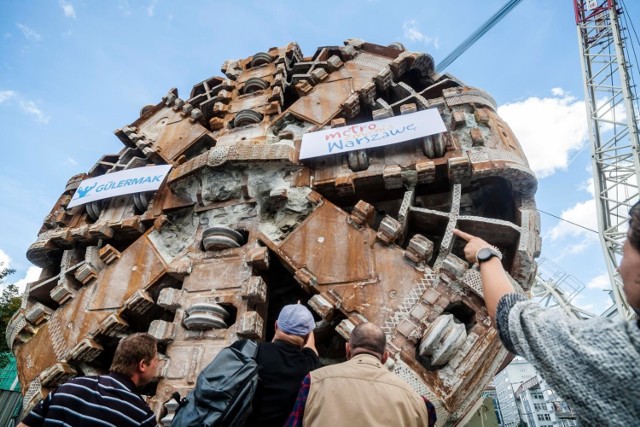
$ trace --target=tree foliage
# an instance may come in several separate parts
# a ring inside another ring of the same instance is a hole
[[[7,276],[15,272],[15,270],[13,269],[5,268],[3,265],[3,263],[0,263],[0,284],[1,284],[3,279]]]
[[[6,341],[5,335],[8,323],[14,312],[18,310],[21,304],[21,300],[17,286],[13,284],[9,284],[3,288],[0,297],[0,354],[10,351]],[[0,264],[0,284],[2,284],[2,280],[14,272],[14,269],[5,268]],[[4,366],[8,361],[8,358],[0,356],[0,368]]]

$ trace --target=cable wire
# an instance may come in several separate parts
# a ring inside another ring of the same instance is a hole
[[[568,223],[586,230],[594,233],[598,234],[598,232],[589,228],[586,227],[567,220],[565,219],[537,208],[536,208],[538,211],[542,213]]]
[[[440,73],[445,69],[461,55],[488,31],[510,12],[513,8],[519,4],[522,0],[510,0],[500,9],[466,39],[436,66],[436,71]]]

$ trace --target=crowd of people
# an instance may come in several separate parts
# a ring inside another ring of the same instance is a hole
[[[315,321],[310,311],[300,303],[283,306],[276,323],[273,342],[260,343],[256,359],[259,369],[259,386],[253,398],[253,408],[246,425],[251,426],[434,426],[437,421],[434,406],[386,368],[387,353],[385,336],[380,327],[372,323],[361,323],[354,328],[345,347],[347,362],[321,367],[314,336]],[[512,353],[525,357],[566,402],[572,405],[581,425],[630,426],[640,423],[640,389],[636,386],[640,373],[640,320],[629,321],[605,319],[575,320],[555,310],[541,307],[513,289],[502,265],[500,252],[483,239],[455,229],[454,234],[466,242],[464,252],[466,260],[478,266],[482,280],[484,298],[489,315],[496,324],[502,344]],[[158,358],[156,341],[150,334],[138,333],[125,338],[118,344],[109,374],[96,377],[78,377],[62,385],[39,403],[25,417],[19,427],[58,426],[156,426],[156,418],[137,390],[157,376]],[[628,304],[636,310],[640,305],[640,202],[630,210],[629,229],[619,270]]]

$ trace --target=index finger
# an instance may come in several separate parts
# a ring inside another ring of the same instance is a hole
[[[474,237],[475,236],[473,236],[458,229],[454,229],[453,232],[455,235],[459,237],[468,242],[469,241]]]

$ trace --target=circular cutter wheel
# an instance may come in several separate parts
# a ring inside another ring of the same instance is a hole
[[[443,157],[445,153],[446,149],[446,144],[443,137],[440,135],[431,135],[423,139],[423,151],[426,156],[432,159],[437,158]]]
[[[102,201],[95,201],[93,202],[87,203],[86,206],[87,214],[95,221],[98,219],[101,213],[102,209]]]
[[[348,160],[349,168],[353,171],[361,171],[366,170],[369,166],[369,160],[366,151],[362,150],[354,151],[348,153]]]
[[[398,42],[394,42],[390,44],[389,43],[388,47],[391,48],[401,51],[406,51],[406,47],[402,43]]]
[[[15,356],[26,409],[69,377],[106,372],[119,337],[145,331],[159,339],[162,364],[150,403],[157,415],[166,409],[168,424],[176,405],[165,404],[175,391],[185,396],[193,387],[198,373],[221,349],[239,339],[272,340],[277,314],[284,305],[300,301],[314,312],[319,325],[315,340],[323,361],[331,364],[345,359],[344,344],[355,325],[367,321],[380,325],[387,336],[388,368],[436,405],[440,425],[455,425],[473,404],[507,356],[486,313],[478,271],[469,267],[463,256],[464,243],[451,234],[455,227],[488,240],[502,251],[504,268],[523,293],[527,291],[535,274],[535,255],[540,251],[539,220],[535,205],[536,180],[509,126],[497,115],[495,102],[486,92],[434,71],[430,55],[406,51],[399,43],[381,47],[352,38],[342,46],[325,46],[306,56],[295,43],[223,64],[223,76],[209,77],[194,85],[191,98],[182,99],[174,88],[115,133],[125,146],[99,158],[92,169],[71,179],[47,216],[26,257],[43,270],[39,279],[29,285],[21,307],[8,324],[6,338]],[[67,208],[82,179],[160,163],[173,166],[159,190]],[[447,131],[432,136],[409,134],[393,144],[381,145],[400,120],[407,126],[432,107],[438,112]],[[315,132],[321,147],[324,143],[330,154],[299,160],[304,134]]]
[[[251,67],[255,67],[267,64],[272,62],[273,60],[272,56],[267,53],[261,52],[254,55],[251,61]]]
[[[264,80],[260,78],[249,78],[245,83],[243,89],[243,94],[247,94],[266,89],[269,87],[269,83]]]
[[[263,118],[262,114],[252,110],[243,110],[238,112],[234,120],[234,127],[240,127],[252,124],[260,123]]]
[[[208,228],[203,231],[202,240],[203,246],[207,251],[231,248],[236,248],[241,246],[247,241],[240,232],[227,227],[217,226]]]
[[[150,201],[152,197],[152,193],[142,192],[144,193],[135,193],[133,197],[135,206],[137,208],[138,212],[142,213],[146,211],[148,207]]]

